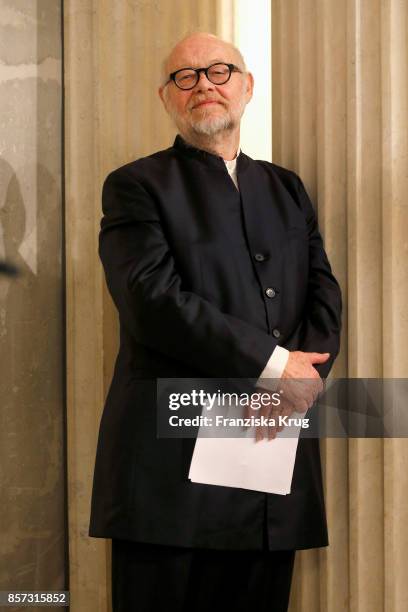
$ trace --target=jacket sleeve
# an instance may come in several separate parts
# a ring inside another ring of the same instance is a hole
[[[152,197],[132,174],[127,167],[112,172],[105,181],[102,194],[103,216],[99,241],[99,254],[104,267],[108,288],[118,310],[121,322],[138,343],[195,368],[205,376],[227,376],[237,378],[258,378],[276,345],[276,341],[272,337],[242,320],[221,311],[213,304],[193,292],[184,289],[165,235],[158,211]]]
[[[330,358],[326,363],[315,366],[321,377],[326,378],[339,351],[340,345],[341,319],[342,304],[340,288],[332,273],[331,269],[318,228],[316,215],[311,202],[300,178],[296,176],[296,198],[305,216],[308,230],[309,242],[309,274],[307,298],[303,318],[296,332],[296,336],[299,340],[299,345],[290,349],[311,352],[330,352]]]

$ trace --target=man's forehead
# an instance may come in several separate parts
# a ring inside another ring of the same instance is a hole
[[[233,47],[222,41],[215,38],[195,38],[183,41],[177,45],[172,51],[168,59],[167,64],[168,71],[172,72],[180,68],[189,66],[194,67],[204,67],[216,62],[237,63],[237,55]]]

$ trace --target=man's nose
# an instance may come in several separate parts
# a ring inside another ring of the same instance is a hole
[[[203,71],[199,73],[199,77],[194,89],[198,91],[202,90],[206,90],[213,89],[213,85],[206,76],[204,71]]]

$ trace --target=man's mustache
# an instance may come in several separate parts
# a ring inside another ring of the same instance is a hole
[[[214,102],[219,104],[224,105],[223,102],[218,99],[210,98],[204,98],[200,99],[196,99],[193,104],[189,107],[189,110],[191,110],[204,103],[209,102]]]

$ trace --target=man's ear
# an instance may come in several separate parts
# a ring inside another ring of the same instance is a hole
[[[167,106],[165,97],[164,92],[164,86],[160,86],[158,89],[158,94],[163,104],[166,111],[167,111]]]
[[[251,99],[253,94],[254,82],[254,78],[252,74],[253,73],[247,72],[246,77],[246,82],[247,80],[246,87],[246,102],[248,103]]]

